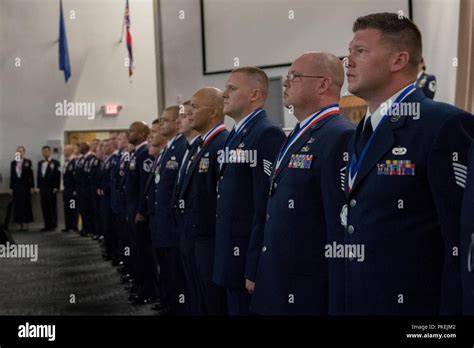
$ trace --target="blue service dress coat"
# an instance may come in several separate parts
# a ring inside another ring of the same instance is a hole
[[[474,141],[470,147],[469,156],[468,167],[466,168],[458,166],[458,173],[466,175],[466,185],[463,200],[461,219],[461,245],[460,262],[463,290],[463,314],[468,315],[474,315],[474,213]]]
[[[270,180],[271,166],[286,138],[281,128],[268,118],[265,111],[261,111],[236,135],[231,131],[220,162],[230,162],[222,164],[219,176],[216,215],[216,242],[213,281],[226,288],[245,289],[245,278],[254,282],[263,239],[263,227],[265,223],[266,209]],[[238,151],[242,153],[241,157],[234,156],[228,151]],[[249,163],[251,154],[256,154],[256,161]],[[239,157],[240,161],[233,161]]]
[[[345,258],[345,313],[351,315],[429,315],[461,313],[461,283],[459,261],[461,203],[464,189],[463,174],[457,169],[466,167],[469,147],[474,130],[474,118],[468,113],[453,106],[428,99],[419,88],[404,99],[407,107],[412,105],[412,116],[389,116],[379,125],[350,191],[346,179],[346,203],[341,212],[341,222],[346,227],[345,244],[355,246],[365,246],[365,259],[361,262],[354,258]],[[349,146],[351,157],[355,150],[355,142],[362,129],[361,121]]]
[[[339,222],[339,210],[345,199],[344,188],[341,184],[341,177],[347,163],[347,145],[355,127],[341,115],[333,114],[310,127],[288,150],[282,158],[279,167],[273,169],[263,244],[259,261],[256,282],[251,304],[251,311],[264,315],[324,315],[328,313],[328,260],[325,251],[333,236],[342,236],[343,229]]]
[[[154,181],[151,186],[155,188],[155,202],[152,217],[151,216],[153,229],[151,232],[152,243],[155,248],[169,248],[178,246],[178,237],[175,226],[173,195],[178,175],[179,167],[185,152],[187,142],[185,137],[179,135],[166,150],[163,154],[158,167],[155,171]]]
[[[215,250],[215,217],[217,198],[216,187],[218,179],[220,165],[218,161],[218,154],[222,149],[229,133],[227,130],[223,130],[208,142],[202,145],[199,152],[195,154],[189,162],[189,168],[183,168],[184,179],[180,189],[177,203],[179,224],[180,228],[181,254],[182,258],[186,258],[195,267],[184,267],[188,287],[196,287],[188,291],[195,291],[201,315],[217,315],[225,313],[225,294],[222,288],[212,283],[212,278]]]

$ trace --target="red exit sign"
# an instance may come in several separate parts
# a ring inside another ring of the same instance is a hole
[[[122,106],[117,104],[106,104],[104,107],[104,114],[113,116],[114,115],[118,115],[118,114],[122,108]]]

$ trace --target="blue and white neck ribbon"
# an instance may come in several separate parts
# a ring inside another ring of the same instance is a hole
[[[376,132],[380,127],[387,117],[387,115],[391,114],[393,109],[407,97],[416,90],[415,84],[411,84],[405,88],[396,99],[387,112],[382,116],[381,120],[377,126],[372,133],[369,139],[363,149],[361,153],[359,158],[356,158],[355,153],[352,155],[350,163],[349,172],[349,178],[348,182],[349,192],[351,191],[356,178],[367,152],[376,133]]]

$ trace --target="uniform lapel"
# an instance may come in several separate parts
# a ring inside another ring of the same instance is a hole
[[[226,146],[230,150],[234,150],[242,143],[244,143],[244,140],[249,133],[250,133],[252,128],[261,120],[266,117],[266,113],[265,110],[263,110],[251,120],[238,134],[229,144],[226,144]],[[225,162],[221,165],[219,173],[223,173],[224,169],[226,166],[226,162],[224,161]],[[223,150],[226,151],[225,147]]]
[[[297,152],[307,143],[311,136],[314,136],[317,131],[322,127],[330,120],[334,117],[336,117],[339,115],[334,115],[326,118],[312,126],[290,147],[282,159],[280,164],[278,168],[275,172],[275,179],[277,179],[282,172],[287,168],[288,163],[291,159],[291,155]],[[286,140],[289,141],[291,140]]]
[[[395,140],[394,132],[398,129],[403,127],[406,123],[407,116],[401,116],[397,118],[385,116],[387,119],[383,120],[383,123],[379,124],[369,148],[358,172],[355,180],[353,184],[351,192],[353,192],[387,152],[393,147]],[[416,102],[424,98],[419,94],[423,91],[417,89],[409,95],[403,102],[405,103],[412,102]],[[351,156],[354,156],[354,147],[355,143],[353,141],[351,148]],[[360,134],[360,130],[358,126],[358,134]]]

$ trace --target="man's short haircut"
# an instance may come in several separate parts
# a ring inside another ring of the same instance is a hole
[[[179,107],[178,105],[175,105],[167,107],[163,110],[169,113],[173,116],[174,120],[176,120],[179,116]]]
[[[422,58],[422,36],[420,31],[416,25],[409,18],[393,13],[383,12],[385,13],[375,13],[357,18],[353,25],[353,32],[368,29],[375,29],[381,32],[383,41],[396,49],[407,51],[409,54],[409,60],[408,64],[413,68],[411,69],[418,71],[418,66]]]
[[[26,150],[24,146],[22,145],[21,145],[16,148],[18,149],[22,149],[25,153],[26,151]]]
[[[158,118],[152,121],[152,125],[159,124],[160,123],[160,119]]]
[[[47,145],[46,145],[42,147],[42,150],[47,149],[50,151],[51,151],[51,147]]]
[[[268,97],[269,81],[267,74],[261,69],[257,67],[241,67],[233,70],[232,73],[242,73],[246,75],[251,78],[255,79],[260,87],[264,100]]]

